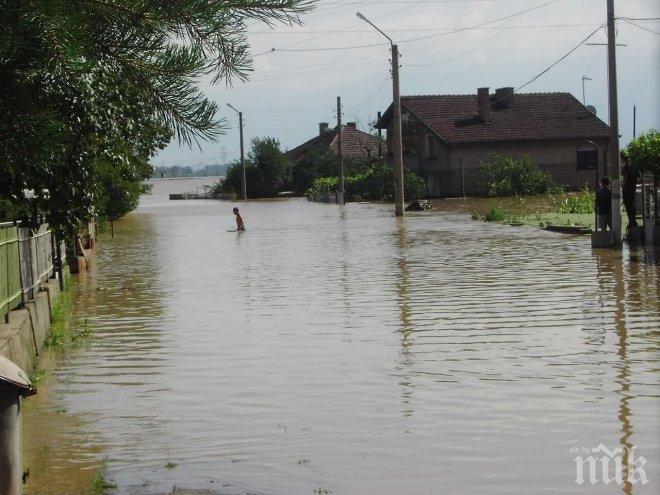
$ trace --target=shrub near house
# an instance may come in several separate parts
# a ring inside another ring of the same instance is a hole
[[[370,168],[367,172],[345,177],[345,201],[391,201],[394,197],[394,173],[392,167],[385,165],[377,165]],[[415,173],[406,170],[404,179],[405,199],[408,201],[422,198],[426,191],[426,184],[424,179]],[[309,200],[338,192],[338,177],[317,178],[305,194]]]
[[[554,191],[555,186],[549,173],[540,169],[535,162],[528,158],[517,160],[507,156],[491,155],[488,161],[484,163],[481,178],[482,185],[487,191],[489,196],[522,196],[544,194]]]

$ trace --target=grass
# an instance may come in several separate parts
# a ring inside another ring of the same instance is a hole
[[[117,488],[116,484],[110,481],[105,477],[107,468],[107,463],[105,460],[103,464],[95,476],[92,480],[91,486],[86,495],[103,495],[108,490],[112,490]]]
[[[70,316],[72,312],[76,290],[76,282],[69,280],[64,290],[60,294],[54,304],[52,310],[52,322],[50,330],[44,344],[47,348],[51,348],[61,346],[69,340],[70,326]]]
[[[77,343],[88,338],[92,331],[89,321],[86,319],[81,322],[73,321],[71,316],[73,312],[74,303],[77,289],[77,285],[75,281],[71,280],[67,284],[65,290],[61,292],[53,306],[52,315],[52,322],[49,333],[44,343],[45,347],[50,349],[66,347],[68,345]],[[74,323],[80,323],[75,326]]]
[[[506,224],[519,227],[539,227],[544,228],[549,225],[585,227],[595,229],[595,214],[588,212],[593,200],[593,193],[585,190],[579,193],[565,194],[545,197],[515,198],[493,198],[487,213],[477,212],[472,213],[471,218],[476,221],[485,221]]]
[[[506,217],[504,213],[501,209],[494,207],[485,215],[485,221],[490,222],[499,222],[504,221]]]
[[[45,378],[47,374],[46,370],[40,368],[36,368],[31,374],[29,378],[30,381],[33,386],[37,385],[40,382]]]
[[[332,491],[324,488],[319,487],[319,488],[314,489],[314,495],[328,495],[332,493]]]
[[[166,463],[164,467],[168,470],[173,470],[177,468],[178,467],[178,463],[175,463],[170,461]]]
[[[306,465],[311,463],[311,461],[307,458],[301,457],[303,458],[298,458],[297,463],[297,464],[302,465]]]

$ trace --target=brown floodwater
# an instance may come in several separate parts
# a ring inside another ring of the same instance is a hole
[[[248,232],[227,232],[235,226],[230,203],[215,201],[168,201],[166,194],[175,189],[194,190],[196,181],[162,181],[136,211],[115,224],[115,239],[103,235],[95,255],[93,271],[81,278],[74,318],[92,329],[92,336],[81,344],[51,356],[52,364],[38,396],[25,402],[25,456],[32,473],[25,493],[42,495],[83,493],[103,459],[119,493],[166,494],[175,486],[227,494],[311,495],[315,493],[384,495],[560,493],[569,494],[659,493],[660,479],[660,271],[657,252],[645,250],[592,251],[587,238],[471,221],[459,207],[395,219],[390,205],[351,204],[342,208],[298,199],[240,204]],[[645,459],[648,484],[576,484],[576,450],[599,446],[632,448]]]

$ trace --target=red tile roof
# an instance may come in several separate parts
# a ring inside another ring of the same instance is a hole
[[[359,160],[378,157],[379,147],[378,138],[372,135],[351,127],[343,126],[342,135],[342,143],[343,153],[346,158]],[[323,135],[319,135],[295,148],[287,152],[288,156],[294,161],[300,159],[308,149],[324,146],[328,146],[334,154],[338,154],[338,133],[336,129],[328,129]],[[382,147],[382,154],[386,157],[387,149],[386,141],[383,140]]]
[[[512,108],[501,108],[495,96],[491,94],[490,121],[481,121],[477,116],[477,95],[444,95],[410,96],[402,97],[402,107],[407,108],[442,138],[449,143],[536,140],[574,138],[588,139],[609,137],[609,126],[593,114],[569,93],[532,93],[530,94],[515,94]],[[391,107],[378,124],[382,127],[386,127],[391,111]]]

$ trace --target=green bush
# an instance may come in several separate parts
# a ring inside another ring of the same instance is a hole
[[[656,130],[652,129],[630,142],[625,151],[629,156],[631,165],[642,172],[649,172],[657,175],[660,174],[660,133]]]
[[[507,156],[497,155],[492,155],[484,166],[481,176],[481,184],[486,190],[489,196],[497,197],[502,196],[521,196],[543,194],[551,192],[555,186],[549,173],[540,169],[535,162],[528,158],[517,160]]]
[[[392,167],[376,165],[364,173],[345,177],[345,201],[358,201],[362,200],[373,201],[391,201],[394,197],[394,175]],[[405,171],[404,178],[404,192],[406,200],[414,200],[423,197],[426,191],[426,183],[424,179],[413,172]],[[338,188],[338,177],[323,177],[315,180],[305,194],[308,198],[312,198],[330,193],[335,193]]]
[[[499,222],[504,221],[506,217],[503,211],[498,208],[492,208],[489,212],[485,217],[485,221],[492,222]]]
[[[565,195],[559,200],[553,199],[556,212],[564,214],[587,214],[595,212],[595,192],[588,188],[584,188],[580,194],[576,195]]]

